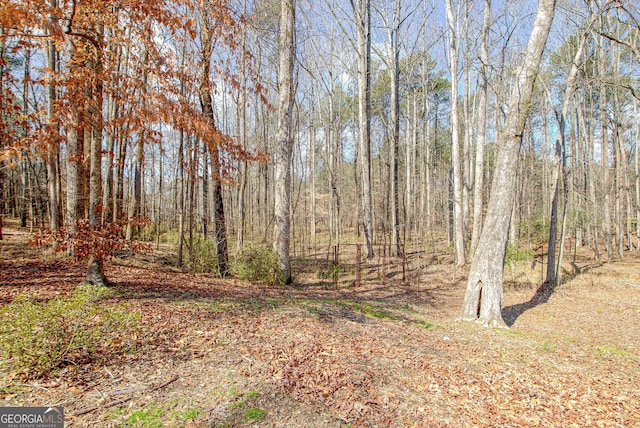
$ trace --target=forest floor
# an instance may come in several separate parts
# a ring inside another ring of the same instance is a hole
[[[330,279],[321,279],[323,256],[296,261],[297,281],[294,287],[271,287],[180,272],[170,266],[171,254],[153,251],[146,254],[112,261],[105,268],[115,293],[97,303],[103,307],[121,307],[140,316],[138,331],[122,331],[122,340],[136,342],[136,350],[121,354],[97,353],[90,361],[70,362],[50,376],[38,379],[19,377],[4,364],[0,365],[0,396],[3,406],[64,406],[66,426],[215,427],[248,426],[305,427],[571,426],[640,427],[640,253],[628,254],[624,259],[605,263],[576,259],[564,283],[543,299],[536,296],[536,260],[508,267],[505,288],[504,317],[511,329],[489,330],[474,324],[454,322],[464,295],[466,272],[453,272],[446,255],[409,255],[404,283],[401,259],[391,259],[384,269],[376,261],[364,262],[361,286],[353,288],[353,266],[344,263],[337,290]],[[4,240],[0,242],[0,307],[8,305],[20,292],[42,301],[71,294],[84,277],[84,265],[66,261],[25,245],[29,234],[5,220]]]

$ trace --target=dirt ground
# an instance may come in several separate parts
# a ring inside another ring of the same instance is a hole
[[[330,273],[325,250],[295,261],[296,283],[294,287],[273,287],[180,272],[168,265],[169,253],[157,252],[111,261],[105,271],[116,293],[99,304],[123,306],[141,316],[138,351],[67,366],[45,379],[20,379],[4,367],[0,374],[0,397],[4,406],[64,406],[67,427],[154,427],[158,426],[201,427],[260,426],[285,427],[336,427],[585,426],[626,427],[640,426],[640,253],[629,254],[623,259],[601,264],[580,257],[567,268],[565,282],[544,298],[534,296],[541,273],[539,260],[521,261],[506,268],[504,315],[510,330],[489,330],[473,324],[454,322],[464,294],[466,271],[453,272],[446,252],[409,252],[403,282],[401,258],[363,262],[360,286],[355,288],[355,256],[345,248],[340,265],[337,289]],[[7,305],[21,292],[42,300],[70,294],[83,278],[84,267],[25,244],[29,234],[5,219],[4,240],[0,241],[0,305]]]

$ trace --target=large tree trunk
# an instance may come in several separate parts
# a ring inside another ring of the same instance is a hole
[[[506,327],[501,312],[503,289],[503,272],[511,213],[514,201],[517,164],[525,122],[527,118],[535,80],[553,18],[556,4],[556,0],[539,0],[538,10],[522,64],[519,69],[510,95],[506,120],[498,153],[486,219],[472,263],[460,320],[468,321],[480,321],[484,326],[499,327]]]
[[[278,77],[279,102],[278,107],[278,125],[277,144],[274,151],[275,163],[275,197],[274,246],[282,276],[282,280],[287,284],[292,282],[289,254],[291,217],[290,212],[291,184],[291,160],[293,144],[292,133],[292,115],[294,94],[293,81],[293,68],[295,52],[294,40],[295,24],[295,0],[282,0],[281,5],[280,30],[280,63]]]
[[[450,68],[451,80],[451,157],[453,181],[453,239],[455,254],[455,266],[461,266],[465,264],[464,225],[462,201],[462,173],[461,168],[458,113],[458,87],[457,82],[458,64],[457,37],[452,6],[452,0],[447,0],[445,4],[448,24]]]

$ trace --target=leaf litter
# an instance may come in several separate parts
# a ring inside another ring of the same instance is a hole
[[[475,325],[453,323],[464,294],[464,278],[453,279],[445,266],[433,266],[415,285],[363,282],[361,289],[313,287],[275,288],[178,272],[150,263],[115,261],[105,267],[116,293],[100,305],[126,305],[142,316],[136,337],[123,333],[123,340],[136,341],[135,351],[113,357],[67,365],[47,379],[27,380],[16,378],[4,364],[0,373],[0,396],[5,406],[64,405],[68,426],[128,426],[131,415],[155,408],[162,426],[206,427],[211,426],[424,426],[640,426],[640,290],[623,282],[635,282],[640,261],[637,255],[595,268],[560,286],[543,304],[531,304],[534,288],[506,289],[505,312],[515,316],[511,330],[487,330]],[[30,254],[24,259],[13,256],[0,259],[0,304],[5,305],[22,291],[42,301],[71,293],[84,276],[83,265],[57,259],[47,260]],[[252,408],[264,409],[264,418],[258,422],[242,416]],[[378,318],[366,315],[365,304],[395,316]]]

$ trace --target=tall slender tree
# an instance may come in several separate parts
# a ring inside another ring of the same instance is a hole
[[[374,254],[373,249],[373,224],[372,181],[371,137],[370,122],[371,100],[370,77],[371,59],[371,7],[370,0],[354,0],[350,0],[356,21],[357,35],[358,91],[359,95],[358,102],[359,157],[362,204],[362,214],[363,236],[368,258],[372,258]]]
[[[475,155],[473,203],[473,219],[472,234],[470,250],[471,255],[475,252],[481,231],[482,225],[484,197],[483,199],[484,175],[484,148],[486,140],[487,128],[487,107],[488,89],[489,59],[489,33],[491,17],[491,0],[484,0],[484,4],[480,59],[481,63],[480,68],[480,78],[479,97],[477,115],[477,138],[475,146],[476,150]]]
[[[460,135],[458,105],[458,86],[457,82],[458,66],[458,47],[456,22],[453,11],[452,0],[446,0],[446,4],[447,23],[449,43],[449,53],[451,84],[451,164],[453,183],[453,235],[455,255],[455,263],[457,267],[466,264],[465,255],[464,220],[462,206],[462,188],[463,182],[461,166],[460,149]]]
[[[277,144],[274,151],[275,163],[275,191],[274,210],[275,214],[274,231],[274,249],[278,257],[278,261],[284,283],[288,284],[292,282],[292,276],[290,264],[290,239],[291,217],[290,211],[291,199],[291,162],[293,146],[293,124],[292,119],[294,99],[294,92],[293,73],[295,53],[295,0],[281,0],[279,63],[278,78],[278,125]]]

